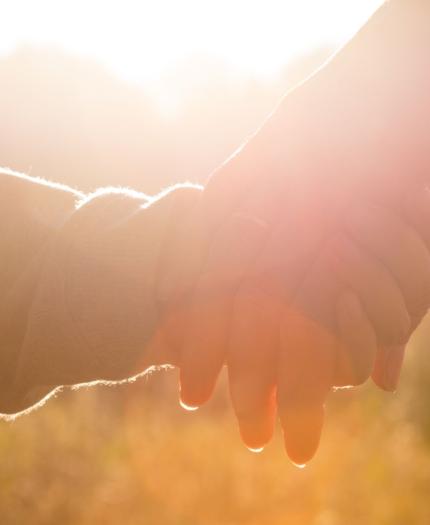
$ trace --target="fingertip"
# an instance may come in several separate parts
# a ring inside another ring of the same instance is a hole
[[[285,449],[288,456],[292,464],[298,468],[302,469],[312,460],[316,453],[318,449],[319,445],[319,436],[311,447],[307,446],[307,448],[301,448],[291,444],[292,443],[285,442]]]
[[[257,417],[255,422],[244,422],[243,420],[239,420],[239,429],[241,438],[245,446],[250,450],[254,452],[261,452],[270,441],[273,435],[275,425],[270,422],[263,422],[259,419]]]
[[[180,358],[180,399],[184,406],[191,407],[199,407],[208,401],[212,395],[220,372],[225,360],[228,314],[229,310],[226,300],[204,300],[202,296],[196,294],[192,313],[189,317]]]
[[[251,452],[257,454],[261,453],[262,451],[263,453],[264,447],[255,448],[249,447],[247,445],[247,449]]]
[[[404,353],[404,348],[397,348],[391,352],[386,362],[385,367],[385,378],[384,382],[388,389],[390,389],[393,393],[397,390],[400,378],[401,371],[403,363]]]
[[[375,332],[364,310],[358,297],[353,292],[346,290],[339,296],[336,306],[336,318],[339,335],[339,339],[337,347],[337,357],[334,374],[333,384],[338,387],[351,386],[357,386],[363,384],[371,375],[377,351],[377,345]]]
[[[181,398],[179,401],[180,406],[186,411],[191,412],[198,410],[201,407],[197,406],[193,406],[187,405]]]
[[[278,313],[269,300],[269,309],[264,298],[256,301],[253,293],[253,288],[242,288],[241,292],[236,298],[234,313],[230,325],[230,343],[227,363],[230,394],[233,408],[238,422],[241,439],[247,448],[251,450],[261,450],[271,440],[276,420],[276,360],[278,344]]]
[[[318,449],[320,442],[324,417],[324,408],[322,407],[295,407],[285,413],[281,419],[284,433],[284,445],[288,456],[293,464],[302,468],[314,457]]]
[[[400,378],[401,371],[403,363],[405,349],[402,345],[397,347],[389,348],[383,348],[379,349],[376,357],[374,369],[372,373],[372,379],[378,387],[387,392],[394,393],[397,389]]]
[[[179,402],[182,407],[186,410],[191,411],[196,410],[203,405],[210,399],[212,392],[205,392],[192,389],[185,389],[181,388],[180,393],[180,398]]]
[[[205,377],[186,373],[181,368],[180,377],[180,387],[179,391],[180,401],[180,405],[187,410],[195,410],[205,404],[212,396],[215,386],[216,378],[211,377],[203,378]]]

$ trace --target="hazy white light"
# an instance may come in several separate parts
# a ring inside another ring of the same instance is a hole
[[[270,74],[285,65],[293,56],[321,43],[336,43],[344,40],[381,4],[383,0],[291,0],[219,0],[215,2],[200,0],[124,0],[118,1],[92,0],[13,0],[2,4],[0,11],[0,52],[7,52],[20,43],[51,43],[80,54],[96,58],[126,78],[134,80],[156,79],[162,71],[191,56],[208,54],[255,73]]]

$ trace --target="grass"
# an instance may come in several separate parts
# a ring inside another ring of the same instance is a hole
[[[40,411],[11,423],[1,422],[0,435],[0,508],[2,525],[114,525],[363,525],[428,525],[430,521],[430,362],[425,350],[430,331],[425,328],[416,338],[410,350],[400,389],[396,396],[380,392],[371,383],[355,391],[335,393],[328,404],[328,421],[320,451],[314,461],[302,471],[291,465],[284,454],[279,428],[272,444],[261,454],[252,454],[241,445],[225,392],[224,378],[212,403],[194,413],[184,413],[177,404],[175,372],[165,372],[127,387],[91,389],[64,393]]]

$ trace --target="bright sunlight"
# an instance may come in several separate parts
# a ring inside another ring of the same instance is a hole
[[[389,0],[349,0],[0,0],[0,525],[430,525],[430,315],[414,330],[430,303],[430,224],[428,178],[430,171],[430,0]],[[30,412],[10,422],[7,417],[27,408]],[[55,392],[42,408],[32,410],[38,401]],[[206,184],[204,193],[198,190],[182,183]],[[402,367],[404,343],[411,337]],[[339,50],[327,68],[322,65]]]
[[[74,0],[73,2],[14,0],[1,10],[1,27],[0,53],[6,54],[19,44],[53,44],[69,51],[97,59],[125,78],[137,81],[157,79],[164,71],[191,57],[208,55],[220,59],[237,68],[242,68],[257,74],[272,75],[294,57],[322,44],[337,45],[353,33],[382,2],[378,0],[347,1],[343,0],[304,0],[297,2],[290,0],[267,0],[263,1],[223,0],[208,3],[197,0],[159,0],[155,1],[124,0],[120,3],[100,0]]]

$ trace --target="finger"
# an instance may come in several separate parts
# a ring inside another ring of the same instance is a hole
[[[427,310],[430,303],[430,254],[424,242],[418,233],[398,216],[386,209],[368,206],[357,208],[350,213],[347,224],[347,231],[358,244],[381,261],[394,277],[402,293],[413,325],[420,321]]]
[[[281,308],[278,301],[252,286],[244,286],[236,297],[230,331],[229,352],[227,361],[228,365],[230,392],[232,403],[238,421],[242,439],[247,447],[255,450],[260,449],[268,443],[273,435],[276,411],[276,375],[275,371],[276,357],[279,346],[279,320]]]
[[[233,299],[241,280],[249,269],[266,235],[266,226],[243,215],[233,215],[219,231],[212,244],[203,274],[197,284],[191,299],[191,304],[181,356],[180,386],[181,390],[181,400],[184,405],[194,407],[199,406],[209,399],[213,391],[218,376],[226,357],[229,325],[233,306]]]
[[[410,332],[411,322],[403,296],[395,280],[387,269],[375,258],[365,252],[354,243],[344,236],[339,236],[330,246],[332,250],[332,259],[337,277],[353,290],[361,300],[366,313],[374,328],[379,344],[400,344],[407,340]]]
[[[198,407],[208,401],[214,390],[217,379],[224,362],[227,341],[228,319],[231,314],[232,300],[228,297],[210,297],[205,300],[199,295],[190,311],[184,346],[181,353],[180,364],[180,396],[181,404],[188,409]]]
[[[430,248],[430,189],[426,187],[416,189],[409,194],[401,204],[401,211],[404,215],[411,226],[416,229],[427,248]]]
[[[238,418],[242,436],[246,444],[252,448],[262,447],[272,436],[275,413],[273,403],[273,379],[276,375],[273,360],[273,352],[279,347],[279,319],[284,307],[278,304],[279,299],[285,303],[291,300],[309,263],[310,255],[318,248],[322,235],[322,228],[310,228],[310,233],[301,231],[292,223],[288,222],[275,230],[259,256],[253,269],[253,276],[257,275],[258,287],[244,287],[245,294],[241,294],[238,304],[242,307],[237,309],[230,330],[234,342],[231,346],[231,359],[235,361],[236,365],[229,363],[232,399]],[[249,362],[249,353],[254,357]],[[245,393],[253,391],[252,396]],[[321,303],[330,302],[323,299]]]
[[[328,254],[324,251],[302,283],[294,299],[294,305],[284,309],[280,325],[281,329],[279,361],[278,368],[278,409],[284,433],[285,448],[292,461],[297,464],[304,464],[311,459],[317,450],[320,439],[324,417],[324,404],[333,382],[338,342],[334,331],[335,325],[334,298],[338,295],[337,283],[329,271]]]
[[[319,444],[324,418],[324,404],[332,383],[336,349],[336,343],[332,334],[321,325],[297,312],[287,311],[281,323],[281,349],[279,357],[278,374],[278,390],[277,395],[278,409],[283,430],[285,447],[288,455],[293,462],[298,465],[304,465],[314,456]]]
[[[339,279],[337,273],[333,273],[331,261],[333,254],[331,245],[327,245],[320,253],[319,259],[295,299],[304,314],[322,324],[333,339],[333,346],[336,346],[336,367],[333,379],[333,386],[350,386],[359,384],[368,378],[371,371],[376,350],[375,332],[360,302],[353,292],[341,293],[343,285]],[[348,273],[351,268],[347,268]]]
[[[323,233],[320,228],[309,228],[310,232],[299,231],[295,224],[287,222],[274,230],[269,240],[262,249],[251,272],[252,278],[243,287],[237,299],[230,329],[229,373],[232,402],[237,416],[242,437],[247,446],[254,449],[263,447],[270,439],[273,432],[276,404],[274,399],[276,374],[274,357],[279,345],[279,320],[283,309],[279,301],[290,301],[306,269],[305,261],[309,264],[309,255],[317,249]],[[268,213],[263,213],[263,217],[269,217]]]
[[[356,295],[350,291],[345,291],[340,296],[337,302],[336,309],[337,328],[339,336],[339,340],[335,370],[333,382],[334,386],[356,386],[363,383],[369,378],[372,371],[377,351],[377,347],[376,336],[372,325],[363,309],[360,301]]]
[[[403,362],[405,350],[404,346],[389,347],[391,348],[382,347],[378,350],[372,375],[372,379],[377,386],[386,391],[393,392],[397,389]]]
[[[417,327],[428,309],[430,298],[430,257],[426,243],[430,241],[430,224],[429,193],[423,189],[413,193],[406,199],[401,209],[407,219],[409,224],[394,214],[384,209],[375,207],[362,210],[354,215],[352,220],[349,224],[349,229],[358,241],[381,260],[394,276],[400,287],[411,318],[411,332]],[[393,347],[385,347],[378,351],[378,356],[373,374],[374,382],[383,389],[390,391],[396,390],[403,361],[404,350],[403,346]]]

